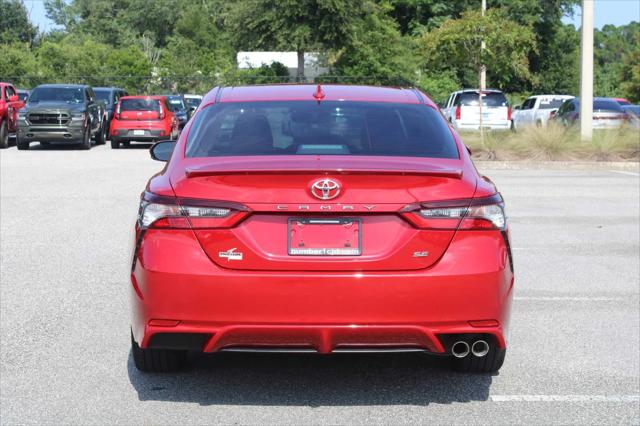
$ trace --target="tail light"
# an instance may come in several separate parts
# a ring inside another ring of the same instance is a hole
[[[161,105],[160,107],[160,111],[158,113],[158,118],[161,120],[165,118],[165,114],[164,110]]]
[[[552,110],[549,114],[549,119],[553,119],[557,114],[557,110]]]
[[[248,208],[240,204],[225,202],[214,202],[198,199],[182,199],[160,196],[144,192],[140,205],[138,217],[138,223],[141,229],[190,229],[229,228],[235,226],[249,214]]]
[[[455,114],[455,118],[456,120],[460,120],[461,116],[461,105],[459,105],[456,107]]]
[[[119,101],[116,108],[115,117],[116,119],[120,119],[121,107],[121,105]]]
[[[473,230],[506,230],[506,218],[503,200],[499,193],[490,197],[467,200],[458,200],[449,202],[427,203],[416,206],[410,206],[401,213],[407,220],[415,226],[422,229]]]
[[[512,108],[513,107],[509,106],[507,112],[507,121],[511,121],[512,119]]]

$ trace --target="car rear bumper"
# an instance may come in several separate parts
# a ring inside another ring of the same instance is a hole
[[[191,231],[171,230],[155,230],[147,233],[141,241],[131,276],[133,318],[132,329],[136,341],[143,347],[187,348],[211,352],[222,350],[255,348],[308,350],[324,353],[347,350],[376,349],[419,349],[434,353],[448,353],[447,334],[487,334],[499,348],[505,348],[513,284],[513,274],[506,236],[498,231],[459,231],[444,256],[433,267],[421,271],[401,272],[316,272],[239,271],[217,267],[205,254]]]
[[[510,130],[511,126],[511,122],[509,121],[499,122],[487,122],[482,124],[482,128],[493,130]],[[479,130],[480,126],[479,122],[455,122],[455,127],[460,130]]]

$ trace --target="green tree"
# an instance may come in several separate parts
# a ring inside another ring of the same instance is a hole
[[[413,52],[413,40],[408,37],[402,37],[399,32],[396,23],[384,13],[384,10],[372,4],[368,4],[369,11],[354,27],[352,36],[348,44],[334,54],[332,73],[341,76],[348,77],[347,83],[386,84],[396,85],[411,84],[416,80],[416,56]]]
[[[37,28],[33,26],[29,19],[28,13],[22,0],[0,0],[0,43],[24,42],[32,44],[37,34]]]
[[[28,88],[33,86],[42,82],[38,77],[38,64],[35,56],[29,48],[27,43],[0,44],[1,53],[0,56],[0,75],[3,81],[6,79],[20,87],[24,87]]]
[[[478,71],[482,63],[487,66],[487,78],[490,84],[506,90],[513,89],[516,84],[522,81],[531,81],[535,77],[530,73],[528,56],[536,47],[534,34],[530,27],[519,24],[507,18],[503,9],[490,9],[483,18],[479,11],[469,11],[462,14],[461,18],[447,20],[438,28],[423,34],[418,40],[424,62],[424,68],[427,74],[445,70],[454,71],[462,84],[472,86],[478,85]],[[487,48],[481,51],[481,43],[484,39]]]
[[[353,35],[355,27],[363,15],[365,2],[345,0],[248,0],[234,3],[230,6],[229,17],[230,29],[236,38],[237,46],[244,49],[293,50],[297,52],[298,62],[298,80],[304,80],[304,53],[314,50],[328,50],[332,48],[340,48],[348,44]]]
[[[620,87],[621,95],[625,97],[632,102],[637,104],[640,103],[640,32],[636,32],[632,44],[633,49],[623,57],[620,77],[621,81]]]
[[[616,97],[621,96],[622,88],[623,64],[624,58],[628,57],[637,46],[634,42],[640,32],[640,23],[636,22],[629,23],[631,24],[620,26],[606,25],[600,30],[595,29],[594,38],[594,93],[598,96]]]

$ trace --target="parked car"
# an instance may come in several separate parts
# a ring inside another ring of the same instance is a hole
[[[17,93],[20,100],[21,101],[26,104],[26,102],[29,96],[30,92],[30,90],[24,89],[17,89]]]
[[[189,114],[188,109],[186,105],[185,100],[182,95],[165,95],[169,108],[175,115],[179,122],[179,126],[181,130],[185,126],[189,119]]]
[[[630,125],[634,128],[640,128],[640,105],[622,105],[622,108],[625,112],[629,118]]]
[[[17,118],[18,112],[25,104],[20,100],[15,88],[11,83],[0,82],[0,148],[7,148],[9,145],[9,134],[17,131]]]
[[[122,144],[127,145],[131,142],[155,142],[162,139],[176,139],[179,132],[179,124],[176,117],[169,107],[166,98],[162,96],[125,96],[119,99],[109,132],[112,149],[117,149]]]
[[[443,111],[445,116],[455,128],[462,130],[478,130],[480,127],[480,105],[479,98],[480,91],[477,89],[465,89],[451,93]],[[505,96],[500,90],[488,89],[482,93],[482,127],[494,130],[506,130],[510,129],[511,123],[511,109]]]
[[[109,129],[115,110],[115,108],[120,98],[129,94],[125,90],[121,88],[111,87],[97,87],[93,89],[97,98],[105,103],[105,107],[107,115],[107,122],[106,129]]]
[[[170,371],[184,364],[187,350],[203,352],[233,351],[306,351],[324,353],[364,351],[420,351],[449,356],[459,370],[474,372],[498,371],[504,361],[514,279],[504,201],[492,182],[477,172],[464,145],[427,95],[412,89],[338,85],[269,85],[213,89],[206,97],[178,141],[162,141],[151,147],[152,158],[169,163],[151,178],[141,198],[132,255],[125,260],[131,268],[132,328],[132,353],[136,368],[145,371]]]
[[[201,103],[203,98],[201,95],[189,94],[184,94],[183,97],[185,103],[190,117],[195,111]]]
[[[97,100],[96,96],[91,87],[87,85],[63,84],[44,84],[33,89],[24,108],[18,112],[18,120],[17,147],[21,150],[27,150],[31,142],[70,144],[79,144],[82,149],[91,149],[91,138],[95,137],[96,144],[103,144],[106,140],[106,114],[104,104]]]
[[[611,98],[601,98],[597,97],[593,99],[593,129],[611,129],[618,128],[627,122],[628,117],[620,104],[615,100]],[[580,102],[579,98],[574,98],[564,102],[553,119],[556,120],[566,126],[572,126],[579,123],[580,107]]]
[[[574,98],[568,95],[535,95],[526,99],[521,106],[516,106],[513,111],[512,116],[512,130],[518,130],[524,127],[532,125],[540,127],[546,126],[550,117],[556,113],[564,101]]]

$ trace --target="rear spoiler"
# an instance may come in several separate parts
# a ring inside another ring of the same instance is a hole
[[[408,169],[404,170],[396,169],[370,168],[319,168],[301,167],[271,168],[245,168],[241,167],[223,168],[199,167],[186,168],[185,173],[187,178],[236,174],[297,174],[320,173],[332,173],[345,175],[362,174],[369,174],[373,173],[381,175],[419,175],[460,179],[462,176],[462,168]]]

